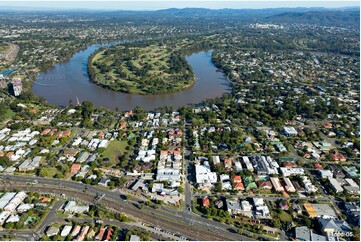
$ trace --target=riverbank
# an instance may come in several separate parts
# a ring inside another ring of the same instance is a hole
[[[166,105],[176,108],[186,105],[201,103],[204,100],[221,96],[230,91],[230,87],[222,72],[218,72],[211,60],[211,56],[212,50],[208,51],[199,51],[190,53],[186,53],[185,58],[187,62],[191,67],[197,80],[191,86],[187,86],[184,90],[173,93],[153,95],[143,95],[122,93],[107,89],[95,84],[91,81],[87,72],[88,57],[102,46],[97,45],[92,45],[86,49],[75,54],[71,59],[66,62],[57,64],[51,69],[45,72],[40,73],[33,85],[33,89],[34,94],[44,97],[50,104],[58,106],[67,106],[71,99],[75,104],[78,98],[80,102],[87,100],[93,102],[95,106],[103,107],[114,110],[117,109],[123,111],[130,110],[137,106],[139,106],[146,110],[153,110],[158,107]],[[46,84],[44,85],[38,85],[35,83]]]

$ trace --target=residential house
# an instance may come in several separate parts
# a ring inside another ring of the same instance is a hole
[[[345,176],[345,175],[339,167],[335,165],[329,165],[328,168],[333,174],[334,178],[344,178]]]
[[[241,176],[234,176],[233,178],[234,190],[239,190],[243,191],[244,189],[244,184],[243,184]]]
[[[65,148],[63,151],[63,155],[67,158],[71,158],[76,156],[78,152],[78,150],[73,148]]]
[[[344,156],[338,152],[337,152],[335,153],[334,153],[330,155],[333,160],[336,161],[346,162],[347,159],[344,157],[346,156]]]
[[[231,184],[229,175],[225,174],[221,174],[220,176],[220,180],[222,184],[222,190],[232,190],[232,186]]]
[[[259,181],[257,182],[259,189],[270,190],[273,188],[272,183],[268,180],[264,181]]]
[[[111,241],[112,239],[113,232],[114,232],[112,228],[108,228],[105,233],[105,235],[104,240],[107,241]]]
[[[271,177],[270,180],[275,190],[275,191],[279,192],[284,191],[284,189],[279,180],[279,178],[273,177]]]
[[[318,170],[318,174],[323,178],[331,178],[333,177],[333,173],[329,170]]]
[[[285,188],[287,192],[296,192],[296,190],[289,178],[283,178],[285,184]]]
[[[232,169],[233,164],[234,160],[234,158],[228,158],[224,160],[224,166],[226,170],[228,170]]]
[[[46,232],[46,236],[51,237],[57,235],[59,232],[59,228],[57,227],[52,226],[48,227],[48,228]]]
[[[104,235],[105,232],[107,228],[105,227],[101,227],[98,233],[95,238],[95,240],[98,240],[99,241],[103,239]]]
[[[102,186],[107,187],[109,182],[110,182],[110,179],[106,178],[103,177],[103,179],[102,177],[98,183],[98,185]]]
[[[136,235],[131,235],[130,238],[129,242],[130,241],[140,241],[140,238]]]
[[[305,241],[325,241],[327,240],[325,236],[320,235],[313,233],[307,226],[304,226],[300,227],[296,227],[295,230],[295,238],[296,240]]]
[[[71,174],[75,174],[78,173],[81,167],[81,165],[79,164],[73,164],[71,167],[71,171],[70,172]]]
[[[297,136],[298,134],[298,133],[294,127],[293,127],[288,126],[284,127],[284,134],[288,136]]]
[[[202,200],[202,206],[205,207],[209,207],[210,205],[210,201],[208,197],[204,197]]]
[[[342,220],[339,220],[331,218],[319,218],[318,221],[320,225],[320,228],[323,233],[327,235],[333,235],[329,237],[334,237],[334,234],[341,233],[345,234],[352,231],[352,230],[348,224],[348,223]]]
[[[79,205],[74,201],[68,201],[67,205],[64,207],[64,211],[72,213],[83,213],[89,211],[89,206],[87,205]]]
[[[227,207],[227,211],[232,215],[240,214],[242,211],[240,204],[238,200],[236,201],[232,201],[234,200],[227,199],[226,201]]]
[[[251,190],[253,190],[257,189],[257,186],[252,176],[243,176],[243,179],[246,191]]]
[[[61,231],[60,236],[64,237],[68,236],[72,228],[72,226],[70,225],[65,225]]]
[[[340,193],[344,191],[344,190],[341,186],[339,182],[338,183],[337,179],[330,177],[328,177],[329,183],[332,190],[336,193]]]
[[[281,173],[282,173],[284,177],[300,175],[304,175],[304,169],[302,168],[292,168],[280,167]]]

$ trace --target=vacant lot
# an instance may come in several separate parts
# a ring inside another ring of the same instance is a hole
[[[102,156],[105,158],[109,158],[109,161],[114,164],[115,163],[119,162],[118,161],[119,156],[123,154],[127,145],[127,143],[128,142],[124,141],[113,140],[109,145],[106,150],[102,153]]]

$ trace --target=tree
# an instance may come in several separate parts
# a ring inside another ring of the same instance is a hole
[[[184,190],[183,186],[179,186],[178,188],[178,192],[181,193],[185,192],[184,191]]]
[[[49,170],[45,169],[41,169],[39,172],[39,176],[44,177],[49,177],[50,175],[50,174]]]
[[[279,219],[275,219],[271,222],[273,223],[273,227],[280,228],[282,225],[280,220]]]
[[[222,186],[221,182],[217,182],[215,185],[215,191],[217,192],[221,192],[222,190]]]
[[[5,106],[5,102],[1,102],[0,105],[0,121],[3,121],[5,118],[8,111],[10,110],[6,104]]]
[[[88,101],[84,101],[82,104],[81,109],[82,109],[83,125],[85,127],[90,128],[92,127],[91,120],[90,121],[91,116],[94,111],[94,106],[92,102]]]

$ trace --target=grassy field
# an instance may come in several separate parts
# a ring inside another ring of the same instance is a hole
[[[140,94],[144,95],[149,94],[159,94],[179,91],[191,86],[194,82],[194,75],[184,56],[178,52],[188,41],[182,40],[175,46],[168,48],[154,44],[142,47],[113,46],[102,50],[95,54],[89,61],[89,73],[93,81],[99,84],[114,90],[129,93]]]
[[[4,128],[2,127],[4,126],[6,121],[7,121],[13,117],[15,116],[15,114],[12,110],[8,110],[3,117],[2,113],[1,115],[0,115],[2,119],[0,121],[0,128]]]
[[[282,211],[277,215],[281,221],[286,222],[291,222],[292,220],[292,216],[286,212],[284,211]]]
[[[123,154],[127,145],[127,142],[125,141],[113,140],[102,154],[103,157],[109,158],[110,162],[115,163],[118,161],[118,157]]]
[[[0,43],[0,54],[2,54],[7,53],[10,47],[9,45],[4,43]]]

